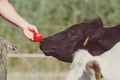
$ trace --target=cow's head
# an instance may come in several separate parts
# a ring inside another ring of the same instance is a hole
[[[91,39],[96,39],[98,38],[95,36],[94,36],[97,32],[98,34],[99,29],[102,29],[103,28],[103,24],[101,20],[99,18],[94,20],[93,20],[89,22],[85,22],[71,26],[71,27],[61,32],[49,37],[45,38],[41,41],[40,48],[45,54],[45,55],[50,56],[56,57],[56,58],[66,62],[72,62],[73,53],[79,48],[75,46],[79,45],[84,46],[82,45],[85,40],[87,37],[88,35],[91,41]]]

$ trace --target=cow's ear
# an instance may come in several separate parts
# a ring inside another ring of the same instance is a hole
[[[99,27],[97,28],[103,27],[103,23],[101,19],[99,17],[91,21],[91,24],[95,26],[93,27]]]

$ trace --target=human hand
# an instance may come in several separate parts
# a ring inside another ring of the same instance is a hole
[[[28,25],[24,27],[23,28],[24,35],[29,39],[29,40],[34,41],[34,33],[39,33],[37,29],[34,25],[28,24],[30,25]]]

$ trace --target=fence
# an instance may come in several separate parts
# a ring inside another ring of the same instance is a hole
[[[6,63],[7,49],[7,45],[5,40],[1,39],[0,40],[0,80],[6,80],[6,76],[7,72],[6,67]]]
[[[38,70],[35,70],[32,66],[25,58],[45,58],[47,57],[43,54],[38,53],[30,54],[27,53],[21,54],[16,50],[16,53],[18,54],[9,53],[9,55],[7,51],[9,46],[10,46],[7,42],[6,40],[2,39],[0,39],[0,80],[7,80],[7,75],[6,62],[7,62],[6,59],[9,58],[22,58],[22,59],[30,69],[33,73],[34,74],[36,75],[37,79],[35,80],[42,80],[40,78],[40,74],[36,71]],[[60,74],[59,72],[59,76],[63,76],[67,73],[62,73]],[[51,58],[50,56],[49,58]]]
[[[13,58],[17,58],[15,57],[19,58],[23,58],[24,62],[29,66],[27,67],[30,67],[33,72],[36,73],[35,69],[33,68],[32,68],[31,64],[28,63],[30,62],[26,62],[28,61],[24,58],[28,57],[26,58],[45,58],[46,56],[42,54],[37,54],[39,53],[35,54],[26,54],[28,53],[24,54],[7,54],[8,52],[7,53],[8,47],[10,45],[8,45],[6,40],[2,39],[0,39],[0,80],[7,80],[7,75],[6,62],[6,58],[10,58],[8,57]],[[19,53],[18,50],[17,53]]]

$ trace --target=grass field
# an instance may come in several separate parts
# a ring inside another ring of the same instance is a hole
[[[7,80],[65,80],[65,77],[67,73],[65,72],[39,72],[36,76],[36,74],[30,72],[26,73],[14,72],[16,73],[8,73]]]
[[[67,64],[62,65],[64,64],[62,62],[60,65],[56,63],[53,63],[57,61],[53,59],[55,58],[47,58],[47,62],[46,60],[45,63],[43,61],[45,60],[39,59],[38,60],[39,60],[41,61],[38,61],[42,63],[37,63],[34,61],[37,61],[38,62],[37,59],[32,59],[32,61],[31,63],[31,59],[26,59],[30,64],[32,67],[32,68],[27,65],[24,61],[23,59],[18,59],[20,60],[16,59],[20,62],[15,64],[14,65],[12,68],[10,64],[12,63],[10,61],[9,64],[7,64],[7,73],[8,71],[7,76],[7,80],[64,80],[70,68],[71,67],[62,67],[64,66]],[[11,61],[9,59],[7,60]],[[13,59],[12,61],[14,61]]]

